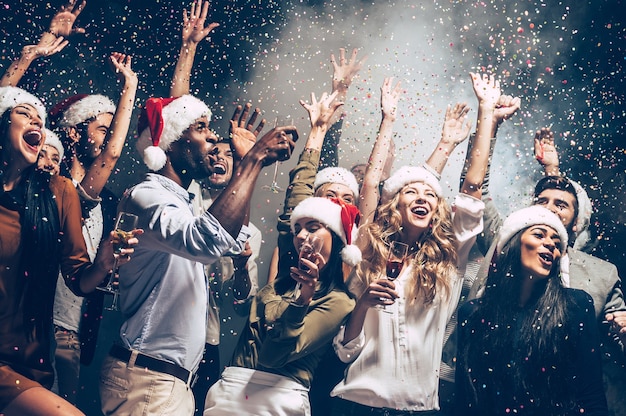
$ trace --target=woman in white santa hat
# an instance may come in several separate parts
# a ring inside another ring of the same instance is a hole
[[[308,393],[316,367],[326,365],[322,360],[333,338],[354,306],[354,301],[345,285],[342,269],[343,260],[351,262],[360,258],[360,250],[352,244],[359,221],[358,209],[337,199],[310,197],[301,202],[291,213],[291,225],[294,245],[299,252],[310,236],[318,236],[322,241],[321,249],[309,259],[300,260],[306,267],[298,267],[297,260],[273,282],[262,288],[252,301],[250,315],[233,355],[231,363],[223,372],[221,378],[209,391],[206,399],[204,415],[280,415],[307,416],[311,414]],[[298,282],[301,286],[300,290],[295,290]]]
[[[456,368],[457,414],[482,416],[510,414],[547,415],[608,415],[603,385],[599,336],[592,298],[585,291],[563,287],[561,276],[561,265],[568,242],[568,234],[560,219],[546,208],[536,205],[513,212],[505,221],[500,230],[495,253],[491,262],[484,295],[478,299],[469,301],[460,308],[458,322],[458,360]]]
[[[384,182],[381,201],[371,221],[360,228],[357,244],[363,252],[363,259],[349,277],[349,288],[359,298],[346,326],[338,333],[333,344],[340,359],[349,364],[343,380],[333,389],[333,415],[374,414],[405,415],[439,410],[438,397],[438,375],[445,325],[457,305],[468,254],[477,234],[482,230],[482,213],[484,205],[480,198],[480,186],[477,169],[469,171],[454,202],[454,215],[446,200],[436,175],[447,157],[443,144],[449,137],[449,127],[445,122],[442,139],[427,162],[428,167],[401,167]],[[395,242],[405,243],[408,247],[399,275],[394,281],[388,280],[386,266],[390,246]],[[453,118],[461,119],[456,135],[467,137],[470,127],[463,122],[466,111],[450,111],[446,111],[446,123]],[[488,152],[475,152],[473,158],[485,157]]]
[[[53,380],[50,340],[54,292],[60,267],[66,283],[79,296],[94,290],[112,268],[114,259],[111,241],[104,242],[93,263],[89,259],[81,230],[81,213],[79,199],[74,187],[69,180],[36,169],[37,156],[44,143],[43,129],[46,113],[41,101],[24,90],[13,87],[2,87],[0,91],[0,181],[2,185],[0,192],[0,274],[1,299],[0,304],[0,413],[7,415],[72,415],[81,413],[67,402],[49,391]],[[125,263],[133,249],[124,249],[119,260]],[[134,244],[138,240],[132,239],[129,243]]]

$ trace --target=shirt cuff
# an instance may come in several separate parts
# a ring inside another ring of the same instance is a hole
[[[333,340],[333,346],[338,357],[341,361],[345,363],[349,363],[355,360],[360,353],[364,345],[365,339],[363,331],[361,331],[357,337],[344,345],[343,342],[345,334],[345,326],[342,326],[339,332]]]

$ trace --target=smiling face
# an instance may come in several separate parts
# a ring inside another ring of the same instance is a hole
[[[561,243],[561,239],[557,231],[546,225],[534,225],[525,230],[521,236],[521,262],[523,275],[527,278],[542,279],[549,277],[551,272],[558,262],[561,256],[561,252],[560,247]]]
[[[221,141],[217,143],[212,153],[211,164],[212,174],[208,177],[207,181],[210,187],[215,188],[222,188],[226,187],[232,178],[233,166],[233,153],[229,143]]]
[[[43,123],[35,108],[28,104],[19,104],[12,109],[10,115],[10,124],[7,132],[9,143],[9,159],[16,168],[23,168],[37,162],[38,155],[44,143],[44,137],[42,131]]]
[[[80,161],[89,166],[101,153],[105,146],[105,140],[112,122],[113,114],[109,113],[102,113],[88,121],[78,144],[77,153]]]
[[[439,203],[439,199],[432,187],[422,182],[415,182],[405,186],[400,190],[397,208],[402,220],[402,226],[410,240],[416,240],[425,231],[429,228],[433,217],[437,209]]]
[[[58,175],[60,172],[60,156],[59,152],[56,147],[48,144],[44,144],[43,148],[41,149],[37,163],[38,169],[48,172],[52,175]]]
[[[322,240],[322,246],[320,250],[320,254],[324,259],[324,264],[327,264],[330,258],[332,247],[332,236],[329,230],[321,223],[317,220],[309,217],[303,217],[298,220],[294,226],[294,235],[293,242],[296,249],[299,252],[308,235],[314,235],[318,237]]]
[[[184,131],[181,138],[172,143],[168,152],[169,158],[173,168],[179,176],[197,180],[209,178],[213,172],[212,162],[215,158],[213,154],[218,139],[214,132],[209,128],[209,121],[207,117],[202,117],[198,119]]]

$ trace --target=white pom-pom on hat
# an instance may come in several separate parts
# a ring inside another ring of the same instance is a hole
[[[171,144],[179,139],[185,131],[198,119],[205,116],[210,120],[212,113],[208,106],[200,100],[190,95],[184,95],[180,97],[162,98],[149,98],[140,118],[139,127],[140,135],[136,147],[148,168],[153,171],[157,171],[163,168],[168,160],[165,151],[169,150]]]
[[[318,197],[311,197],[303,200],[294,209],[291,215],[291,230],[295,235],[295,225],[299,219],[306,218],[311,218],[317,220],[335,233],[345,244],[341,251],[341,256],[343,261],[353,267],[360,262],[362,258],[362,254],[359,248],[353,244],[358,235],[358,227],[360,220],[360,212],[356,206],[347,204],[336,198],[331,199]]]

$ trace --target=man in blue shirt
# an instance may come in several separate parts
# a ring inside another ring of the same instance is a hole
[[[103,365],[100,390],[103,414],[194,414],[194,400],[190,386],[194,373],[201,359],[205,342],[207,311],[207,289],[203,265],[212,263],[233,247],[240,249],[250,236],[247,227],[243,226],[255,184],[262,167],[290,158],[298,134],[294,126],[276,127],[259,139],[241,161],[229,184],[208,209],[199,216],[194,216],[187,188],[193,179],[210,177],[217,151],[217,137],[209,127],[211,112],[203,102],[189,95],[173,98],[150,98],[144,108],[137,147],[151,173],[141,182],[125,192],[118,207],[118,212],[125,211],[139,216],[138,227],[145,231],[131,263],[120,268],[120,308],[125,320],[120,330],[122,345],[114,345]]]

